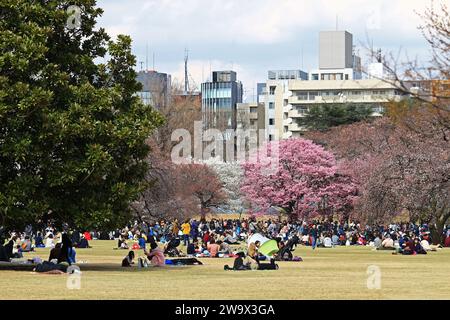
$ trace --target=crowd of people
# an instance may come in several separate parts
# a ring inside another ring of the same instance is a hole
[[[380,249],[403,245],[409,241],[418,241],[426,245],[428,251],[427,241],[429,245],[433,242],[428,224],[402,223],[392,223],[388,225],[363,225],[357,222],[321,221],[295,221],[291,222],[275,219],[259,220],[255,218],[247,219],[212,219],[208,221],[199,221],[195,219],[190,219],[180,222],[176,219],[169,221],[165,220],[149,223],[135,223],[123,229],[115,231],[115,238],[120,238],[121,243],[127,239],[139,241],[141,237],[153,237],[162,243],[167,243],[173,238],[179,238],[186,247],[194,243],[197,249],[202,245],[211,244],[221,244],[221,249],[228,249],[228,245],[236,244],[247,239],[252,234],[259,233],[271,239],[276,239],[281,245],[296,235],[299,239],[299,243],[313,248],[320,247],[363,245],[369,245]],[[450,245],[450,224],[444,229],[445,246]]]
[[[331,220],[321,221],[283,221],[275,218],[267,219],[257,219],[253,217],[241,219],[215,219],[207,220],[187,219],[181,222],[177,219],[156,221],[148,223],[135,221],[124,228],[106,232],[72,231],[62,230],[58,231],[51,225],[42,230],[36,231],[30,226],[20,233],[10,233],[7,241],[1,240],[0,261],[22,258],[24,252],[32,251],[37,247],[51,248],[49,261],[75,263],[76,252],[74,248],[89,248],[89,240],[117,240],[117,249],[125,249],[131,251],[123,260],[124,267],[133,264],[134,254],[131,250],[142,249],[152,265],[162,266],[166,257],[223,257],[248,258],[252,259],[247,265],[260,262],[257,251],[258,243],[247,244],[248,238],[256,233],[277,241],[280,253],[273,259],[282,260],[293,259],[291,252],[297,245],[305,245],[314,249],[318,247],[331,248],[337,246],[371,246],[375,250],[391,250],[396,254],[412,255],[425,254],[429,251],[437,250],[439,246],[434,245],[428,224],[402,223],[394,223],[387,225],[364,225],[357,222],[335,221]],[[445,246],[450,246],[450,225],[444,231]],[[239,253],[246,250],[244,257]],[[150,251],[147,251],[147,244],[150,244]],[[183,243],[183,250],[179,247]]]

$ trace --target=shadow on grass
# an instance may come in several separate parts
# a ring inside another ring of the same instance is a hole
[[[118,272],[116,271],[125,272],[148,272],[162,270],[184,270],[194,268],[200,266],[189,266],[185,265],[181,266],[169,266],[169,265],[161,267],[157,267],[139,268],[137,266],[127,267],[121,267],[120,265],[109,263],[89,263],[87,264],[80,264],[76,265],[79,266],[81,271],[106,271],[113,272],[111,271]]]

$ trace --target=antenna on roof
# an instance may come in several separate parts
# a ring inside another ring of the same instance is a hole
[[[189,90],[189,86],[188,71],[188,56],[189,52],[187,48],[185,50],[184,67],[184,71],[185,73],[184,78],[185,76],[184,83],[184,94],[187,95]]]
[[[204,64],[202,64],[202,83],[205,82],[204,79]]]
[[[153,60],[153,71],[155,71],[155,52],[153,52],[153,58],[152,56]]]
[[[338,15],[336,15],[336,31],[338,31]]]
[[[146,71],[148,71],[148,42],[146,45]]]
[[[380,47],[377,51],[377,55],[376,59],[377,57],[377,62],[380,63],[382,62],[382,51]]]
[[[303,45],[301,48],[301,70],[305,69],[304,68],[304,60]]]

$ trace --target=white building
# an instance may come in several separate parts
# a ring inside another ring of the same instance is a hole
[[[265,103],[266,109],[266,116],[267,140],[274,140],[285,139],[295,136],[299,136],[306,130],[298,125],[297,119],[305,116],[311,105],[329,103],[354,103],[371,106],[373,110],[373,116],[381,116],[383,109],[383,105],[392,100],[398,100],[402,98],[401,93],[392,85],[381,80],[383,76],[383,69],[380,70],[379,66],[374,64],[371,70],[372,79],[362,79],[361,60],[354,52],[352,35],[346,31],[329,31],[319,33],[319,69],[311,70],[308,77],[303,71],[270,71],[266,85],[266,89],[259,97],[259,101]]]

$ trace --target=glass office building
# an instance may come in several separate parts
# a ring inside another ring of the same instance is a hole
[[[212,82],[206,82],[201,84],[202,102],[202,120],[204,129],[215,128],[222,131],[228,129],[236,129],[237,123],[236,125],[237,104],[242,102],[243,90],[242,83],[237,81],[236,72],[232,71],[214,71],[212,75]]]

